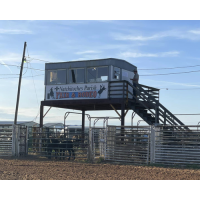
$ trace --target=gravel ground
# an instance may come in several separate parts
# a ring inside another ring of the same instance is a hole
[[[102,163],[98,164],[84,163],[68,161],[62,161],[41,159],[23,158],[18,159],[8,158],[0,158],[0,180],[200,180],[200,169],[182,169],[168,168],[145,166],[121,165]]]

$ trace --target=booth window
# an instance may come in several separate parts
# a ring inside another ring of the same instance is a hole
[[[98,82],[107,81],[108,79],[108,67],[96,67],[92,68],[88,68],[87,71],[87,82]]]
[[[97,70],[97,80],[95,81],[99,82],[106,81],[108,80],[108,67],[98,67]]]
[[[84,68],[80,69],[71,69],[69,72],[69,83],[84,83]]]
[[[120,80],[120,68],[116,67],[114,67],[113,70],[113,78],[119,80]]]
[[[48,70],[47,73],[47,85],[56,84],[66,84],[66,70]]]
[[[87,71],[87,82],[96,82],[96,78],[97,74],[96,76],[97,72],[97,68],[88,68]]]

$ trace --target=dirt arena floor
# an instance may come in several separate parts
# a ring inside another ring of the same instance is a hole
[[[200,180],[200,169],[181,169],[161,167],[144,166],[124,165],[120,165],[104,163],[96,164],[75,162],[69,161],[62,161],[41,159],[25,158],[16,159],[12,158],[0,158],[0,180]]]

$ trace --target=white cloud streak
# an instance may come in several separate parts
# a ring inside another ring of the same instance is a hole
[[[149,36],[139,35],[131,34],[127,35],[119,34],[113,34],[113,36],[115,40],[138,41],[142,42],[146,41],[157,40],[165,38],[170,38],[168,37],[182,39],[196,40],[200,40],[200,31],[198,28],[197,30],[193,30],[183,31],[173,30],[157,33]]]
[[[100,53],[100,51],[88,50],[86,51],[78,52],[74,53],[79,55],[86,54],[91,54],[92,52],[92,54],[96,53]]]
[[[8,70],[9,68],[9,70],[12,74],[12,71],[4,62],[0,60],[0,63],[4,64],[1,66],[5,66]]]
[[[129,52],[124,52],[119,55],[122,57],[127,57],[125,58],[130,57],[134,58],[145,57],[174,57],[179,55],[180,53],[177,51],[170,51],[170,52],[154,53],[145,53]]]
[[[150,82],[148,81],[154,82],[157,84],[155,85],[159,85],[156,83],[160,82],[158,83],[163,83],[162,87],[163,85],[163,88],[166,84],[166,87],[169,87],[169,85],[180,86],[189,87],[193,87],[200,88],[200,85],[195,84],[191,83],[180,83],[176,82],[164,81],[160,81],[149,79],[143,79],[143,81],[146,81]]]
[[[20,64],[22,57],[22,55],[21,54],[13,53],[6,53],[8,54],[0,55],[0,59],[1,61],[6,63],[7,64],[19,63]]]
[[[11,29],[0,29],[0,34],[33,34],[33,32],[29,30],[25,30]]]

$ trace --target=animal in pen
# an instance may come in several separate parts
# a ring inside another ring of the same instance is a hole
[[[58,151],[58,145],[60,142],[58,139],[52,138],[51,137],[50,141],[49,145],[48,143],[46,148],[47,150],[47,155],[48,159],[51,159],[53,150],[55,151],[55,157],[57,160],[58,154],[59,149]]]
[[[55,151],[55,158],[57,159],[58,157],[65,159],[65,151],[67,150],[69,154],[69,155],[68,159],[69,161],[72,156],[74,160],[75,158],[75,153],[73,147],[73,142],[69,140],[61,140],[53,138],[51,138],[51,143],[47,144],[47,155],[48,159],[51,159],[53,150]]]
[[[59,144],[60,155],[60,159],[63,158],[64,160],[65,156],[65,150],[68,150],[69,156],[68,160],[70,160],[70,159],[72,156],[74,160],[75,158],[75,153],[73,147],[73,142],[69,140],[64,140],[66,141],[61,141]]]

